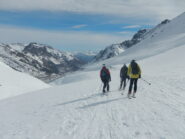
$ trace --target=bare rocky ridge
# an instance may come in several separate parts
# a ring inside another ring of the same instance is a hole
[[[35,43],[31,43],[27,45],[21,50],[18,50],[14,49],[13,45],[3,44],[0,45],[0,57],[4,63],[5,63],[14,69],[21,72],[25,72],[38,78],[41,79],[46,82],[62,76],[66,73],[78,70],[84,63],[78,59],[73,55],[71,53],[63,52],[60,51],[52,48],[52,47],[46,45]]]
[[[134,46],[135,45],[146,39],[148,37],[153,37],[155,31],[162,26],[163,26],[170,22],[171,21],[167,19],[163,21],[155,27],[151,29],[143,29],[139,30],[136,34],[135,33],[131,40],[127,40],[122,42],[123,43],[113,44],[107,47],[103,50],[102,50],[97,54],[93,60],[95,62],[108,59],[110,58],[118,55],[125,51],[127,49]]]

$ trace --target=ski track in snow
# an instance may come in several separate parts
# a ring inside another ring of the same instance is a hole
[[[92,84],[89,94],[85,91],[79,96],[70,97],[66,94],[68,96],[62,96],[56,93],[57,96],[50,95],[49,97],[44,96],[44,93],[39,96],[44,101],[39,101],[38,95],[32,96],[27,96],[25,101],[29,101],[28,102],[26,107],[16,109],[14,105],[14,99],[11,99],[0,103],[1,109],[0,121],[1,125],[0,138],[10,139],[14,138],[19,139],[56,139],[60,138],[71,139],[118,139],[122,138],[133,139],[147,139],[151,138],[168,139],[178,138],[179,139],[184,138],[185,120],[185,114],[184,109],[185,105],[183,93],[185,89],[172,86],[177,79],[171,78],[146,76],[149,80],[150,78],[153,85],[149,86],[139,79],[139,86],[136,98],[128,99],[127,96],[128,84],[123,96],[120,91],[116,91],[119,84],[119,77],[110,83],[112,91],[107,95],[102,96],[98,84],[99,82]],[[29,97],[36,98],[34,106],[28,107],[30,102]],[[6,114],[11,114],[12,109],[15,112],[12,119],[6,119]],[[117,75],[119,70],[112,71],[112,75]],[[183,87],[184,77],[179,85]],[[67,97],[63,100],[70,100],[62,102],[62,97]],[[17,97],[18,101],[24,98]],[[6,109],[6,104],[12,104],[8,106]],[[58,91],[63,88],[59,88],[55,91]],[[159,82],[162,78],[163,78],[163,82]],[[19,116],[23,117],[22,120]]]
[[[138,91],[135,98],[129,99],[127,97],[128,85],[122,96],[121,93],[124,91],[118,91],[120,81],[119,76],[119,71],[122,65],[116,65],[111,69],[112,80],[110,83],[110,92],[106,95],[102,95],[102,86],[99,78],[98,77],[99,71],[77,72],[75,77],[79,77],[79,81],[66,83],[60,86],[55,86],[51,88],[23,95],[0,101],[0,138],[5,139],[80,139],[131,139],[185,139],[185,113],[184,109],[185,105],[185,97],[184,93],[185,89],[184,83],[185,81],[185,68],[179,59],[182,59],[180,52],[184,53],[185,47],[181,47],[166,54],[162,54],[158,57],[155,57],[139,62],[144,72],[142,75],[147,80],[153,84],[150,86],[140,79],[138,85]],[[169,68],[169,62],[168,64],[154,67],[147,63],[152,63],[154,59],[160,64],[161,58],[169,55],[176,50],[179,54],[179,57],[175,59],[177,62],[169,61],[173,63],[170,67],[178,67],[174,70]],[[66,81],[73,80],[70,76]],[[80,78],[80,76],[85,76],[85,79]]]

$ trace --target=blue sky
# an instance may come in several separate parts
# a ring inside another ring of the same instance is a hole
[[[132,31],[134,32],[142,28],[149,28],[153,26],[154,25],[148,24],[144,24],[149,22],[151,22],[150,21],[146,19],[141,19],[123,18],[113,16],[105,15],[85,14],[81,13],[67,12],[59,12],[37,11],[26,12],[18,11],[0,11],[0,23],[6,25],[10,25],[28,28],[33,28],[46,30],[50,30],[77,31],[90,31],[108,33],[115,33],[123,31]],[[136,23],[138,24],[133,24]],[[129,27],[132,26],[134,27]]]
[[[76,0],[71,0],[70,3],[66,0],[62,3],[58,0],[53,0],[53,2],[46,0],[44,4],[42,0],[34,1],[28,0],[26,4],[24,0],[15,0],[15,4],[11,4],[11,0],[0,0],[0,31],[3,32],[0,36],[0,42],[5,43],[13,43],[17,42],[28,43],[32,41],[42,43],[48,44],[56,48],[66,51],[87,51],[89,50],[96,51],[100,50],[109,45],[113,43],[118,43],[131,38],[134,33],[141,29],[147,28],[151,28],[160,22],[167,17],[172,18],[179,14],[183,11],[183,8],[180,8],[179,5],[185,4],[183,2],[178,4],[178,10],[174,5],[173,0],[169,0],[168,5],[164,5],[159,13],[160,8],[156,8],[158,4],[165,4],[164,0],[163,3],[150,3],[151,9],[146,8],[136,9],[147,1],[138,0],[134,1],[132,0],[129,2],[125,0],[115,0],[115,2],[108,0],[92,1],[82,0],[74,1]],[[166,12],[165,8],[171,11],[176,11],[172,14]],[[171,1],[170,5],[169,1]]]

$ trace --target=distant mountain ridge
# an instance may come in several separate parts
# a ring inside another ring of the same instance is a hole
[[[93,62],[102,61],[100,60],[105,60],[118,55],[122,53],[127,49],[134,46],[135,45],[141,42],[147,38],[147,37],[151,37],[155,35],[155,31],[162,26],[170,22],[171,21],[167,19],[163,21],[162,22],[152,29],[144,29],[140,30],[135,34],[133,36],[131,40],[127,40],[122,42],[123,43],[113,44],[107,47],[103,50],[102,50],[94,57]]]
[[[155,38],[158,33],[162,31],[164,31],[160,29],[171,21],[166,19],[159,24],[155,27],[151,29],[144,29],[140,30],[135,34],[133,36],[131,40],[127,40],[122,42],[122,43],[113,44],[100,51],[99,53],[90,52],[84,53],[85,52],[72,53],[60,51],[55,49],[50,46],[33,42],[28,44],[17,43],[9,44],[0,44],[0,60],[7,64],[8,65],[12,68],[18,71],[28,73],[33,76],[38,78],[46,82],[53,80],[62,76],[66,73],[68,72],[72,72],[78,70],[85,64],[91,62],[96,62],[108,59],[116,56],[119,55],[125,51],[129,48],[135,46],[135,45],[140,43],[149,38]]]
[[[21,72],[25,72],[36,77],[45,81],[48,81],[59,77],[63,75],[67,72],[75,71],[79,69],[84,63],[77,58],[72,54],[67,52],[63,52],[55,49],[50,46],[42,44],[34,43],[33,42],[29,44],[0,44],[0,57],[1,61],[2,61],[14,69]],[[15,48],[13,47],[16,46]]]
[[[85,63],[88,63],[92,61],[97,54],[96,52],[89,51],[87,52],[77,52],[73,53],[76,58],[77,56],[77,58]]]

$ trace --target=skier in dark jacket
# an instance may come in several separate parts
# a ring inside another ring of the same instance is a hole
[[[100,77],[104,85],[103,88],[103,93],[107,92],[105,90],[106,88],[108,93],[109,89],[109,82],[111,81],[111,77],[110,72],[108,68],[107,69],[104,63],[103,66],[100,72]]]
[[[128,69],[128,67],[124,64],[120,71],[120,78],[121,80],[120,85],[120,89],[121,91],[123,85],[123,91],[125,89],[126,85],[126,79],[128,78],[129,80],[129,76],[127,75]],[[123,84],[124,81],[124,86]]]
[[[129,99],[132,92],[132,87],[134,84],[134,89],[133,96],[131,96],[135,98],[135,96],[137,89],[137,84],[138,78],[141,78],[141,71],[140,66],[134,61],[136,60],[132,60],[128,68],[128,74],[130,78],[130,84],[128,93],[128,97]]]

